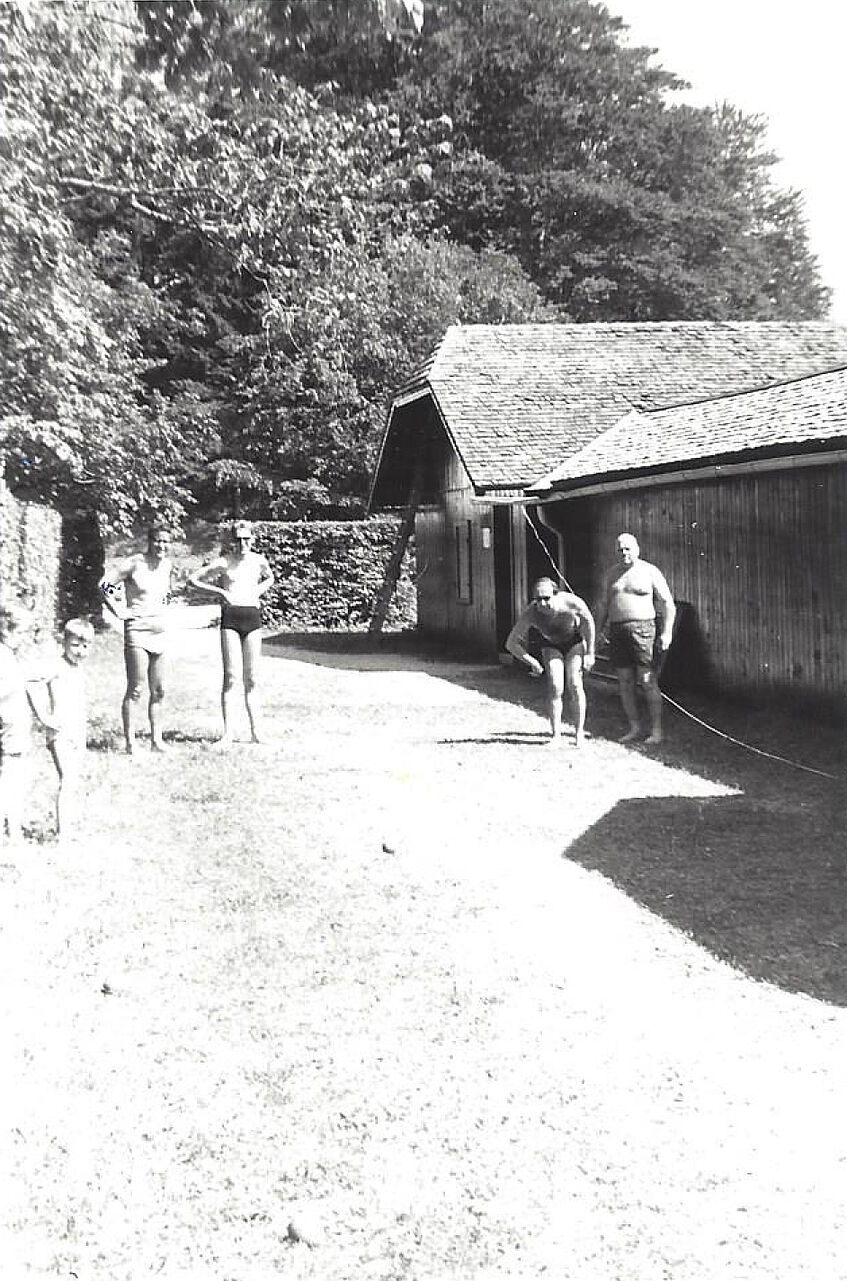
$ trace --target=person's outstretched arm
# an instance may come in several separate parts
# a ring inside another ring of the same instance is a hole
[[[122,610],[116,607],[116,600],[118,585],[125,582],[131,575],[135,566],[135,559],[124,562],[112,575],[103,577],[98,585],[103,604],[110,613],[121,622],[125,621],[127,614],[126,607]]]
[[[531,606],[521,614],[508,635],[505,642],[505,649],[528,668],[533,676],[540,676],[543,672],[543,665],[526,649],[526,644],[531,614],[530,616]]]
[[[32,710],[41,725],[49,729],[56,729],[57,725],[53,715],[53,701],[51,685],[51,678],[44,675],[38,675],[26,681],[26,693]]]
[[[583,664],[586,669],[593,667],[595,661],[596,631],[593,615],[586,602],[581,598],[575,595],[571,595],[569,601],[571,607],[580,619],[580,630],[586,645],[586,652],[584,656]]]
[[[217,597],[227,603],[230,597],[227,591],[211,580],[213,576],[219,575],[223,565],[222,560],[216,560],[193,574],[189,575],[187,581],[192,586]]]

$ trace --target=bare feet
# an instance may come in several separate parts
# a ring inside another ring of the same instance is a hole
[[[577,749],[581,749],[584,745],[585,741],[585,735],[584,731],[577,731],[575,734],[574,745]]]
[[[134,742],[130,740],[126,740],[125,745],[125,753],[128,755],[134,755]]]
[[[653,731],[644,741],[646,746],[658,745],[663,742],[663,733]]]
[[[637,740],[640,736],[640,728],[631,728],[617,740],[623,744],[629,743]]]

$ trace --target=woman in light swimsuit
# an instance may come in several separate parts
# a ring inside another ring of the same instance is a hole
[[[233,528],[230,551],[188,579],[193,585],[221,599],[221,645],[223,668],[223,679],[221,700],[224,729],[219,745],[225,748],[233,741],[234,700],[237,696],[237,686],[240,678],[253,743],[260,742],[258,713],[257,678],[262,639],[260,599],[273,583],[274,577],[266,558],[252,550],[253,532],[249,521],[238,521]]]
[[[149,694],[148,710],[152,751],[164,751],[161,726],[161,707],[164,695],[167,637],[166,611],[171,584],[172,566],[168,555],[171,539],[170,532],[157,525],[148,530],[148,551],[134,555],[108,580],[104,579],[100,586],[104,603],[111,613],[124,622],[124,650],[127,684],[122,704],[122,722],[127,754],[134,751],[133,708],[141,699],[146,677]],[[120,612],[112,598],[118,583],[123,583],[127,609]]]

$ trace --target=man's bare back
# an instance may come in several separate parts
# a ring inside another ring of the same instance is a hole
[[[529,623],[539,631],[542,636],[556,643],[569,640],[580,627],[583,615],[577,607],[577,598],[566,592],[559,592],[543,605],[535,601],[529,607]]]

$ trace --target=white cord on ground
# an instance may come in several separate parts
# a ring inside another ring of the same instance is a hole
[[[837,776],[802,764],[776,754],[755,747],[729,735],[717,729],[701,719],[683,707],[663,691],[661,691],[662,698],[677,710],[717,736],[760,756],[788,765],[793,768],[838,782]]]
[[[764,751],[729,735],[704,721],[683,707],[663,691],[660,691],[662,698],[677,710],[713,734],[750,752],[781,763],[801,771],[806,772],[834,781],[838,781],[838,776],[802,764],[776,754]],[[525,519],[554,569],[558,577],[569,591],[574,591],[559,569],[525,508],[524,509]]]

